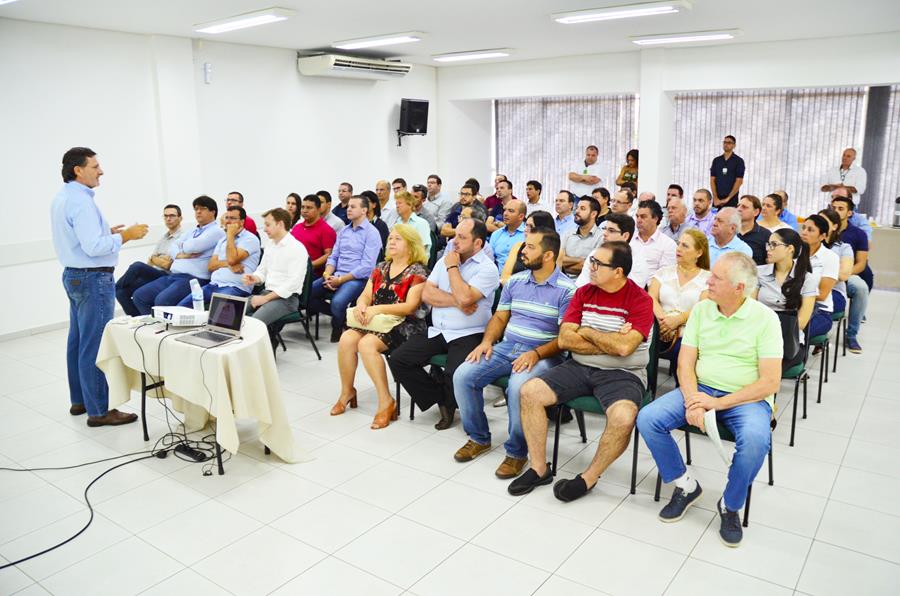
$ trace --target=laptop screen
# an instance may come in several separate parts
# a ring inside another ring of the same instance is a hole
[[[238,333],[240,330],[247,300],[247,298],[214,293],[211,297],[208,319],[208,325],[223,330],[228,330]]]

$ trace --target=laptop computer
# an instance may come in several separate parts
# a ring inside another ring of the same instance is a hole
[[[207,323],[198,331],[183,335],[176,338],[177,341],[194,345],[205,348],[211,348],[228,342],[240,337],[240,332],[248,298],[215,293],[211,297]]]

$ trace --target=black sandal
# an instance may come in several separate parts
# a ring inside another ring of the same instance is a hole
[[[564,502],[571,502],[587,494],[594,487],[588,488],[583,478],[579,475],[572,479],[562,479],[556,482],[553,487],[553,491],[556,498]]]

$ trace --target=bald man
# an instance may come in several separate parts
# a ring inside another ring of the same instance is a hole
[[[396,222],[398,215],[395,202],[391,196],[391,184],[386,180],[377,180],[375,187],[375,193],[379,201],[381,209],[381,214],[380,218],[387,226],[390,229]]]

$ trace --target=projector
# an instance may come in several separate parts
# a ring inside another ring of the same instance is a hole
[[[207,322],[208,312],[196,310],[192,308],[176,306],[153,306],[153,316],[157,321],[174,326],[201,326]]]

